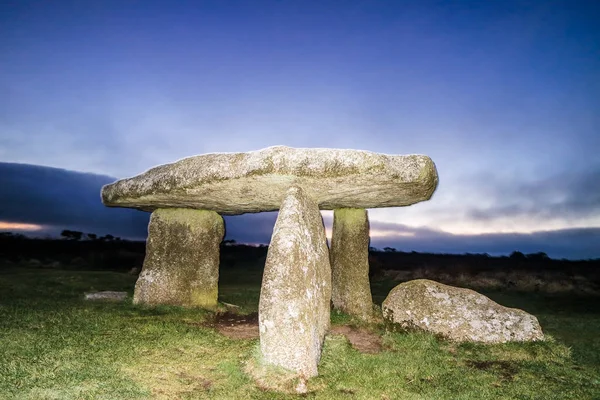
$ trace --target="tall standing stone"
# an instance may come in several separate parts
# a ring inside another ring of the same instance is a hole
[[[219,246],[224,234],[224,225],[222,217],[214,211],[183,209],[157,209],[151,215],[144,265],[135,287],[134,302],[153,305],[164,304],[213,308],[217,306],[219,263]]]
[[[344,208],[335,210],[332,233],[331,248],[332,288],[332,301],[335,308],[368,321],[372,315],[372,300],[369,279],[369,263],[368,259],[369,235],[369,224],[367,210],[363,209]]]
[[[264,362],[293,371],[307,378],[317,375],[317,366],[320,359],[323,341],[330,323],[331,271],[324,227],[317,203],[306,195],[303,189],[295,186],[289,189],[281,206],[274,229],[266,260],[259,305],[260,348]]]

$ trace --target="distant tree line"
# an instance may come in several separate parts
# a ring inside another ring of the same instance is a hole
[[[124,269],[141,266],[144,258],[146,243],[142,240],[138,241],[126,240],[108,234],[104,236],[72,230],[63,230],[59,238],[31,238],[18,233],[0,232],[0,260],[10,260],[16,263],[30,259],[38,259],[45,263],[55,260],[76,266],[84,264],[91,268],[114,269]],[[369,246],[369,258],[372,270],[376,271],[378,267],[389,269],[401,269],[422,267],[433,268],[451,268],[455,270],[461,266],[480,269],[513,268],[525,269],[546,268],[573,268],[573,273],[580,268],[600,267],[600,259],[572,261],[551,259],[545,252],[525,253],[514,250],[510,255],[492,256],[486,253],[446,254],[442,253],[406,252],[388,246],[381,249]],[[255,245],[238,244],[234,239],[225,239],[221,244],[221,260],[224,265],[236,265],[245,260],[261,259],[267,255],[267,244]]]
[[[525,254],[519,251],[514,251],[507,257],[512,260],[519,261],[532,260],[537,261],[541,261],[548,260],[551,258],[544,252],[540,252]],[[374,253],[382,252],[387,253],[392,253],[409,254],[409,253],[400,251],[393,247],[385,247],[381,249],[373,247],[369,247],[369,252]],[[461,256],[474,257],[492,257],[487,253],[465,253]],[[410,254],[440,254],[438,253],[421,253],[412,251]],[[503,258],[507,256],[502,256],[499,258]]]
[[[67,230],[63,230],[61,233],[61,237],[66,240],[71,240],[78,241],[83,239],[87,240],[96,241],[96,240],[101,241],[120,241],[123,240],[119,237],[115,237],[112,235],[108,234],[100,237],[96,234],[92,233],[84,233],[79,231]]]
[[[0,269],[5,265],[40,265],[50,268],[51,265],[58,265],[62,268],[85,269],[123,270],[127,271],[135,267],[139,268],[143,262],[145,251],[145,242],[125,240],[109,235],[103,236],[71,230],[62,230],[60,238],[32,238],[18,233],[0,232]]]

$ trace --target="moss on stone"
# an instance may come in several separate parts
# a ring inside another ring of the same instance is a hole
[[[217,307],[216,299],[218,298],[218,288],[216,287],[211,290],[203,288],[196,288],[191,291],[190,296],[190,305],[193,306],[208,309],[216,309]]]
[[[370,320],[373,314],[372,301],[369,279],[368,249],[369,245],[369,230],[368,215],[366,209],[356,209],[346,208],[334,210],[334,217],[330,256],[332,269],[332,301],[335,308],[365,320]]]
[[[219,246],[224,234],[224,226],[222,217],[213,211],[182,209],[157,209],[151,216],[146,254],[142,271],[136,285],[133,302],[155,305],[166,304],[195,307],[212,308],[217,307],[219,262]]]

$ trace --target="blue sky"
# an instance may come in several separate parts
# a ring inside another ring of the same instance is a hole
[[[600,257],[600,24],[600,3],[593,1],[202,1],[2,2],[0,12],[0,161],[52,167],[119,178],[135,175],[155,166],[188,156],[210,152],[249,151],[280,144],[289,146],[353,148],[393,154],[426,153],[436,162],[441,185],[430,201],[405,208],[370,210],[373,242],[423,250],[499,252],[534,241],[530,248],[561,257]],[[15,229],[18,223],[48,226],[69,225],[68,218],[45,219],[14,210],[15,197],[7,193],[0,214],[0,228]],[[273,216],[250,216],[230,223],[230,233],[242,232],[243,221]],[[60,197],[57,187],[44,180],[35,190],[50,190]],[[452,239],[446,248],[425,232]],[[33,200],[39,194],[18,193]],[[12,168],[15,183],[21,170]]]

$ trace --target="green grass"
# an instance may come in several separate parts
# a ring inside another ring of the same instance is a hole
[[[83,301],[83,293],[92,290],[125,290],[132,294],[135,277],[121,273],[26,269],[0,270],[0,399],[285,399],[291,396],[262,390],[244,372],[245,362],[255,356],[258,340],[230,340],[202,323],[212,315],[201,310],[188,310],[175,307],[144,308],[125,303],[96,303]],[[537,315],[549,341],[534,343],[511,343],[498,345],[454,344],[423,333],[387,333],[380,329],[385,350],[378,354],[362,354],[353,349],[343,336],[329,336],[326,341],[318,376],[308,382],[308,398],[333,399],[600,399],[600,298],[496,291],[485,294],[504,305],[522,308]],[[220,301],[240,305],[243,313],[257,311],[260,271],[225,268],[221,274]],[[376,280],[373,284],[374,299],[380,303],[394,283]],[[333,323],[355,323],[350,317],[334,313]]]

